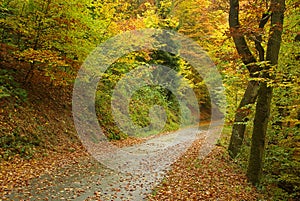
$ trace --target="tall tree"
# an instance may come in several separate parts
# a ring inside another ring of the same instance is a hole
[[[238,154],[244,139],[244,135],[248,119],[247,117],[249,113],[249,106],[255,103],[257,97],[259,85],[258,81],[254,80],[250,80],[248,84],[247,88],[241,101],[236,112],[235,118],[232,131],[229,148],[229,154],[234,158]],[[230,8],[229,21],[230,31],[234,41],[237,50],[244,64],[246,65],[251,77],[253,78],[258,76],[259,66],[255,57],[252,53],[249,47],[245,38],[246,34],[240,25],[239,16],[239,0],[230,0]],[[264,50],[261,44],[262,39],[261,35],[256,35],[255,46],[259,54],[260,61],[264,61]],[[268,14],[264,14],[259,24],[259,29],[263,29],[268,20],[269,16]]]
[[[229,153],[233,158],[237,156],[242,145],[244,138],[245,129],[249,119],[247,117],[249,114],[249,109],[255,102],[258,94],[259,84],[258,78],[260,77],[260,72],[265,64],[265,51],[263,45],[262,46],[263,38],[264,28],[271,16],[270,8],[266,2],[265,9],[261,8],[264,7],[262,3],[259,5],[255,2],[254,6],[257,6],[257,10],[253,10],[253,13],[258,12],[262,12],[261,18],[256,28],[246,27],[241,27],[239,18],[240,16],[240,0],[230,0],[230,14],[229,19],[230,31],[234,41],[237,50],[243,62],[247,67],[249,71],[251,80],[248,83],[248,85],[243,97],[239,105],[235,115],[234,125],[233,125],[229,148]],[[248,45],[246,38],[246,36],[254,41],[255,49],[257,53],[257,58],[251,51],[251,49]],[[244,5],[248,5],[248,2],[243,2]],[[247,10],[252,10],[253,6],[249,9]],[[247,16],[252,13],[246,13]],[[249,22],[248,26],[252,25]]]
[[[266,59],[269,63],[266,67],[265,72],[263,72],[263,78],[266,78],[261,82],[258,94],[258,98],[257,102],[253,129],[251,150],[249,164],[248,168],[247,175],[250,181],[255,184],[258,183],[261,177],[263,156],[265,147],[265,140],[270,112],[270,108],[272,96],[272,87],[268,85],[268,80],[270,76],[268,72],[268,69],[278,64],[278,59],[281,41],[281,37],[283,28],[283,23],[285,7],[285,0],[271,0],[270,10],[271,20],[271,25],[268,43],[267,46]]]
[[[285,5],[285,0],[271,0],[270,6],[266,4],[267,10],[263,13],[258,26],[258,30],[249,32],[241,27],[239,22],[240,4],[240,0],[230,0],[230,11],[229,20],[230,30],[237,50],[243,62],[247,67],[250,73],[250,77],[260,79],[253,79],[249,82],[243,98],[236,113],[229,148],[229,152],[232,157],[234,157],[238,154],[243,141],[247,120],[248,110],[248,106],[252,104],[257,100],[252,138],[251,151],[247,175],[252,183],[258,183],[260,179],[262,170],[262,163],[265,144],[265,139],[270,111],[270,107],[272,96],[272,89],[268,84],[268,78],[270,80],[269,69],[277,64],[280,46],[283,23],[283,17]],[[262,44],[263,38],[263,29],[269,20],[271,17],[271,22],[268,39],[266,55]],[[255,48],[257,52],[258,60],[254,55],[248,45],[245,37],[246,35],[253,39],[255,44]]]

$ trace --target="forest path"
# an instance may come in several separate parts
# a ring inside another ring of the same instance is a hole
[[[196,128],[188,128],[180,130],[148,140],[140,144],[121,148],[107,164],[118,164],[122,171],[117,171],[106,167],[94,159],[90,158],[83,159],[76,163],[67,165],[54,172],[45,174],[37,178],[30,180],[28,185],[14,190],[6,198],[9,200],[144,200],[156,185],[159,184],[174,161],[182,155],[196,139],[205,137],[204,126],[202,129]]]

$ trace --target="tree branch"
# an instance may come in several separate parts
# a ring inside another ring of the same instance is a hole
[[[258,67],[255,65],[247,65],[249,64],[257,62],[256,61],[255,57],[253,55],[250,50],[246,41],[244,35],[240,30],[239,17],[239,0],[230,0],[230,9],[229,18],[230,32],[232,36],[237,50],[239,55],[240,55],[243,62],[247,67],[249,71],[251,74],[257,71]]]
[[[256,34],[255,33],[255,38],[254,43],[255,41],[255,47],[259,54],[259,59],[260,61],[264,61],[265,60],[264,56],[265,58],[265,51],[261,44],[262,40],[262,37],[260,33]],[[259,24],[259,29],[262,30],[268,21],[271,16],[270,11],[269,9],[268,12],[263,14]]]
[[[285,0],[273,0],[270,7],[272,14],[271,19],[271,23],[270,36],[268,41],[268,45],[266,59],[271,62],[271,65],[276,65],[278,62],[278,57],[280,48],[282,32],[283,30],[283,22],[285,7]]]

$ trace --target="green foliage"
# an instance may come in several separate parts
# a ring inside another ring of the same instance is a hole
[[[300,73],[298,66],[300,65],[298,56],[300,51],[299,46],[299,42],[295,41],[295,37],[299,32],[299,26],[295,26],[299,21],[299,9],[296,5],[295,0],[287,1],[287,9],[285,17],[285,24],[280,53],[279,61],[278,65],[269,70],[273,78],[268,80],[268,85],[273,86],[273,99],[270,119],[270,123],[267,134],[267,143],[266,148],[262,182],[259,188],[267,197],[273,200],[298,200],[300,195],[299,187],[300,183],[300,171],[299,144],[300,140],[299,119],[299,112],[300,96],[299,92],[300,80],[299,81]],[[250,136],[246,136],[244,144],[241,151],[236,160],[245,170],[249,156]],[[226,78],[226,89],[236,93],[240,92],[239,86],[243,83],[241,79],[234,80],[232,76]],[[229,70],[229,74],[235,76],[236,72],[231,73]],[[261,63],[262,67],[266,63]],[[252,130],[251,126],[248,131]]]
[[[0,41],[8,46],[16,48],[11,57],[21,63],[27,63],[30,68],[29,74],[37,70],[41,72],[52,80],[72,80],[69,75],[76,72],[76,68],[65,60],[82,62],[86,57],[98,44],[119,33],[125,31],[143,28],[159,28],[176,30],[196,40],[212,57],[223,76],[228,104],[227,113],[227,121],[232,123],[235,111],[243,95],[249,75],[245,66],[238,62],[239,58],[235,52],[233,42],[227,35],[227,12],[228,3],[218,0],[213,2],[200,0],[190,1],[175,1],[167,0],[151,1],[73,0],[69,1],[57,0],[0,0]],[[299,43],[294,40],[295,36],[299,33],[299,3],[295,0],[287,0],[287,10],[286,14],[282,48],[278,66],[270,71],[275,78],[268,83],[274,87],[274,94],[271,119],[271,125],[268,134],[268,143],[264,171],[265,175],[262,189],[269,191],[273,199],[282,200],[299,197],[299,143],[300,99]],[[194,89],[200,106],[208,110],[211,108],[209,95],[206,86],[201,77],[195,69],[177,56],[161,51],[133,53],[122,58],[111,66],[102,76],[96,96],[96,110],[100,124],[109,138],[118,140],[126,137],[114,122],[111,105],[113,90],[125,74],[141,65],[157,64],[168,66],[188,80],[188,85],[177,86],[180,92],[184,92],[188,86]],[[135,125],[142,127],[148,127],[151,120],[150,115],[152,106],[160,105],[165,111],[167,122],[162,132],[175,130],[187,119],[193,115],[188,111],[180,111],[178,100],[167,90],[153,82],[135,92],[131,98],[129,106],[130,118]],[[5,150],[2,155],[5,159],[15,154],[31,157],[36,147],[40,145],[41,139],[37,134],[21,135],[17,129],[10,133],[6,133],[0,137],[0,147]],[[251,50],[255,49],[253,34],[263,34],[256,26],[261,15],[265,10],[264,5],[256,1],[249,1],[241,6],[241,20],[246,30],[240,30],[246,34]],[[15,80],[13,71],[0,70],[0,101],[14,98],[17,102],[26,101],[27,93]],[[236,160],[246,170],[251,136],[247,133],[241,153]],[[7,57],[1,57],[1,62],[7,62]],[[176,45],[176,41],[169,41],[169,45]],[[144,135],[152,135],[156,131],[150,131]],[[225,146],[225,141],[219,141],[220,145]],[[247,15],[248,10],[253,10],[252,14]],[[249,121],[248,133],[252,129]],[[251,111],[251,106],[243,109]],[[155,120],[160,119],[152,115]]]
[[[25,82],[29,81],[35,70],[42,70],[46,76],[50,77],[50,80],[56,80],[65,84],[70,84],[64,80],[67,80],[77,67],[73,62],[67,63],[66,60],[70,59],[82,62],[93,49],[102,41],[117,33],[118,29],[115,21],[119,19],[118,10],[111,9],[117,6],[119,2],[114,3],[106,1],[101,3],[88,0],[81,1],[77,0],[68,1],[56,0],[46,0],[48,1],[32,0],[26,1],[16,0],[10,1],[2,0],[0,8],[0,24],[1,42],[16,47],[18,51],[14,52],[14,58],[23,62],[27,62],[30,66],[25,77]],[[68,72],[60,70],[61,67],[68,68]],[[90,7],[94,7],[93,11]]]
[[[137,125],[143,127],[149,126],[151,121],[159,123],[159,117],[154,116],[152,120],[150,118],[149,113],[154,106],[157,105],[161,106],[165,110],[166,114],[167,121],[165,127],[161,132],[169,131],[178,129],[181,119],[179,118],[181,113],[178,111],[179,105],[174,96],[168,97],[168,92],[160,86],[147,86],[138,90],[132,97],[130,106],[129,110],[132,121]],[[160,131],[150,130],[148,131],[150,132],[145,134],[147,136]]]
[[[32,157],[35,152],[35,147],[40,145],[40,140],[38,136],[36,135],[30,135],[30,137],[26,136],[21,136],[19,131],[16,128],[11,134],[3,135],[0,136],[0,146],[4,153],[1,153],[1,157],[0,159],[2,159],[6,160],[17,154],[28,159]]]
[[[300,83],[300,73],[299,68],[300,62],[297,56],[300,53],[299,42],[295,41],[295,37],[300,31],[299,26],[295,26],[295,24],[299,23],[299,7],[295,7],[297,2],[292,0],[287,2],[287,7],[283,39],[279,61],[277,68],[273,70],[274,79],[270,84],[274,87],[273,108],[271,116],[271,125],[268,134],[268,143],[266,155],[264,185],[273,185],[277,186],[265,190],[274,195],[274,200],[278,200],[299,199],[300,197],[300,168],[299,146],[300,142],[300,128],[299,130],[300,120],[299,112],[300,98],[299,89]]]
[[[268,193],[275,196],[276,200],[291,198],[299,198],[300,194],[300,188],[299,190],[300,182],[300,164],[299,153],[300,133],[299,128],[290,128],[286,127],[283,129],[279,127],[274,127],[273,125],[273,129],[269,135],[269,144],[267,148],[265,163],[265,172],[267,173],[263,181],[266,186],[272,184],[276,184],[276,188],[268,189]],[[276,194],[277,190],[283,193],[281,194]]]
[[[143,87],[136,91],[130,99],[129,106],[129,114],[132,122],[139,127],[143,128],[149,126],[150,122],[149,112],[153,106],[158,105],[165,109],[167,121],[165,126],[162,131],[163,132],[172,130],[176,130],[181,122],[178,102],[172,93],[160,86],[155,85],[153,79],[153,83],[148,83],[148,85]],[[96,95],[96,111],[98,115],[100,124],[104,127],[109,138],[114,139],[118,139],[126,137],[126,134],[122,133],[118,127],[114,122],[111,105],[113,91],[116,85],[125,74],[142,64],[148,65],[134,60],[139,57],[144,53],[138,54],[135,53],[136,57],[129,56],[122,58],[111,66],[102,77]],[[156,133],[156,131],[150,129],[148,133],[147,131],[143,136],[151,135]],[[157,121],[156,117],[154,117],[153,122]],[[124,122],[125,125],[131,125],[127,122]],[[121,113],[116,115],[124,115],[121,110]],[[150,73],[148,76],[152,76]]]
[[[20,88],[20,84],[14,80],[13,74],[12,71],[11,71],[0,69],[0,100],[4,98],[12,98],[16,100],[18,103],[26,101],[27,97],[27,93],[25,89]]]

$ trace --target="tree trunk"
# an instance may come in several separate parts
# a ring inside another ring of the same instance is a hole
[[[263,162],[263,158],[265,146],[265,138],[267,130],[269,116],[272,96],[272,87],[268,86],[268,81],[266,80],[270,77],[266,71],[262,77],[267,78],[262,82],[259,90],[253,129],[251,149],[249,163],[247,173],[249,180],[254,184],[259,183],[262,173]],[[285,6],[285,0],[271,0],[271,5],[270,9],[271,13],[271,24],[269,40],[267,46],[267,51],[266,60],[269,61],[271,66],[277,65],[281,41],[281,38],[283,26],[283,22]],[[268,71],[268,69],[265,70]]]
[[[249,113],[246,106],[253,104],[256,100],[259,84],[257,81],[250,81],[245,92],[243,97],[236,112],[235,118],[232,130],[232,133],[228,150],[229,153],[232,158],[236,157],[242,145],[244,139],[244,135],[248,119],[246,118]],[[247,67],[251,77],[256,77],[255,72],[259,71],[259,66],[255,65],[256,61],[255,57],[253,55],[250,50],[246,41],[244,35],[240,30],[239,17],[239,0],[230,0],[230,5],[229,22],[231,34],[233,38],[235,45],[239,55],[240,55],[243,62]]]
[[[257,97],[259,86],[259,82],[257,81],[253,81],[253,80],[249,82],[248,81],[248,85],[243,97],[238,108],[236,112],[235,118],[232,130],[232,133],[228,150],[231,157],[234,158],[237,156],[242,145],[244,139],[244,135],[246,127],[246,125],[249,119],[246,117],[249,115],[249,111],[248,106],[255,103]]]
[[[249,179],[253,184],[257,184],[261,177],[263,164],[262,163],[265,146],[265,139],[270,111],[271,100],[272,96],[272,88],[267,86],[267,82],[260,83],[257,102],[255,115],[253,132],[249,164],[247,172],[247,175]]]

